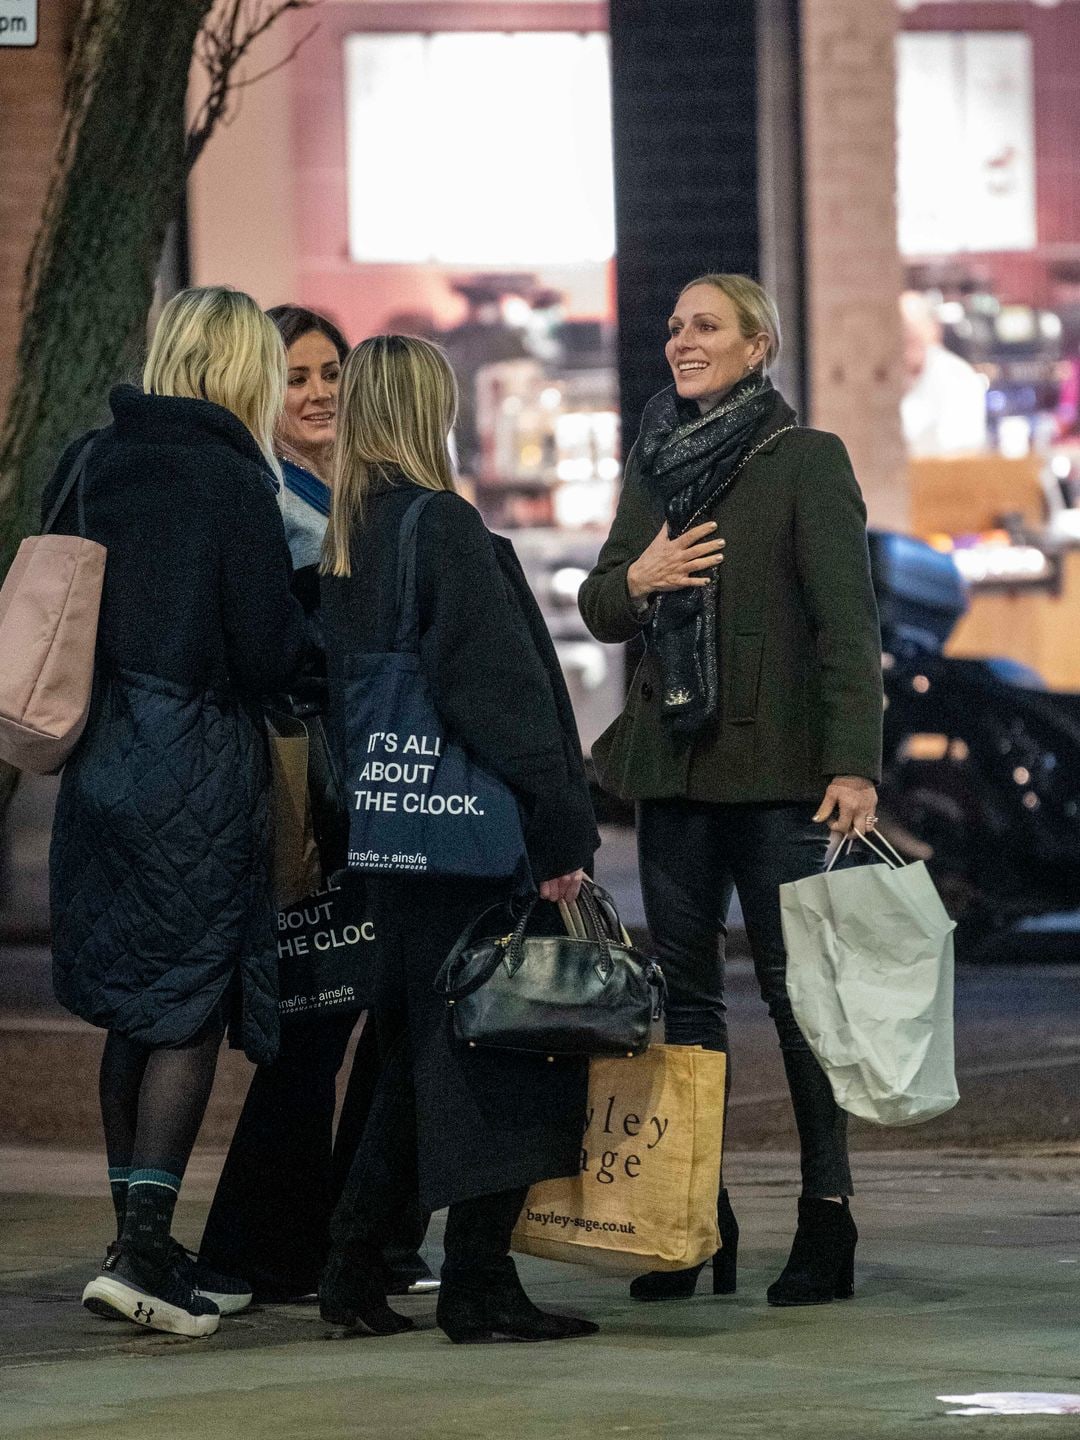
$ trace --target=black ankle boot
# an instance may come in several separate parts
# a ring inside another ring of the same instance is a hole
[[[507,1257],[497,1263],[463,1272],[448,1264],[444,1265],[436,1313],[437,1323],[452,1342],[460,1344],[492,1343],[497,1340],[540,1342],[582,1337],[596,1333],[599,1327],[592,1322],[540,1311],[528,1298],[521,1285],[513,1260]]]
[[[767,1291],[768,1304],[779,1307],[822,1304],[854,1295],[854,1259],[858,1233],[845,1196],[840,1203],[812,1197],[801,1197],[798,1203],[798,1225],[788,1262],[780,1276]]]
[[[731,1206],[727,1190],[723,1189],[719,1192],[717,1204],[717,1219],[721,1242],[721,1247],[712,1258],[712,1294],[734,1294],[737,1287],[737,1255],[739,1236],[739,1227]],[[656,1301],[691,1297],[695,1292],[699,1276],[707,1261],[686,1269],[664,1272],[650,1272],[632,1281],[630,1291],[631,1297],[641,1301]]]
[[[333,1248],[320,1280],[319,1289],[320,1314],[323,1320],[331,1324],[381,1335],[400,1333],[413,1329],[414,1322],[392,1310],[386,1302],[387,1278],[379,1252],[371,1247],[351,1245]]]

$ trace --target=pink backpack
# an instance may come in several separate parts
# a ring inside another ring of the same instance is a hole
[[[105,547],[85,537],[83,478],[91,440],[80,451],[40,535],[23,540],[0,591],[0,758],[21,770],[45,775],[59,770],[71,754],[85,727],[92,691],[96,638],[106,559]],[[73,489],[77,487],[79,536],[49,533]]]

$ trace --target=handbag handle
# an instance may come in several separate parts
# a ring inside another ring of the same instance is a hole
[[[505,911],[506,905],[501,902],[488,907],[467,924],[440,969],[434,982],[435,992],[453,1000],[464,998],[472,994],[491,979],[503,959],[497,953],[488,964],[471,980],[464,985],[456,987],[451,984],[453,969],[479,929],[488,918]],[[523,935],[526,924],[538,897],[534,897],[525,908],[513,933]]]
[[[605,978],[614,968],[611,952],[611,944],[606,925],[588,885],[583,881],[579,891],[578,902],[584,910],[590,922],[601,949],[601,959],[597,967]]]
[[[56,522],[73,489],[77,487],[77,500],[78,530],[80,537],[85,538],[86,531],[83,482],[89,453],[97,438],[96,431],[80,450],[42,527],[42,534],[48,534]]]
[[[615,943],[632,948],[629,937],[619,922],[623,933],[613,941],[593,889],[594,883],[589,877],[585,877],[582,884],[579,899],[595,931],[602,950],[602,959],[596,968],[604,979],[609,975],[614,967],[610,946]],[[668,993],[666,978],[659,964],[654,960],[646,964],[645,975],[647,982],[657,991],[653,1011],[653,1020],[659,1020],[666,1008]]]

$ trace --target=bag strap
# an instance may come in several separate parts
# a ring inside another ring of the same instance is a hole
[[[405,511],[399,531],[396,585],[396,613],[395,636],[393,648],[395,652],[414,653],[419,649],[419,614],[416,577],[417,561],[417,529],[422,511],[434,497],[436,492],[428,491],[418,496]]]
[[[472,940],[476,932],[488,918],[506,909],[505,903],[498,903],[487,908],[467,924],[438,972],[434,984],[435,991],[451,999],[464,998],[472,994],[491,979],[504,957],[497,952],[476,976],[464,985],[455,988],[451,983],[451,976],[456,964]],[[524,908],[512,934],[514,938],[524,935],[525,928],[536,902],[535,898]]]
[[[331,492],[328,486],[317,477],[293,462],[285,461],[282,465],[282,478],[286,489],[324,517],[329,518],[331,511]]]
[[[904,868],[906,863],[903,858],[880,830],[876,830],[872,833],[856,831],[854,832],[862,842],[892,869]]]
[[[80,450],[42,527],[41,534],[48,534],[52,529],[71,494],[72,490],[77,487],[77,518],[79,536],[85,538],[85,516],[83,480],[89,453],[97,437],[96,431]]]
[[[846,836],[840,837],[834,847],[826,865],[824,873],[831,873],[841,855],[850,855],[857,838],[861,841],[882,861],[892,870],[905,868],[906,863],[903,858],[881,831],[875,831],[872,839],[869,832],[853,830]]]

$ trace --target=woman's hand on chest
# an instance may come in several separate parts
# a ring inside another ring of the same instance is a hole
[[[709,578],[707,573],[722,562],[726,541],[716,536],[717,524],[711,521],[694,527],[677,537],[670,537],[666,522],[648,546],[627,569],[627,588],[632,599],[643,599],[653,594],[706,585]]]

